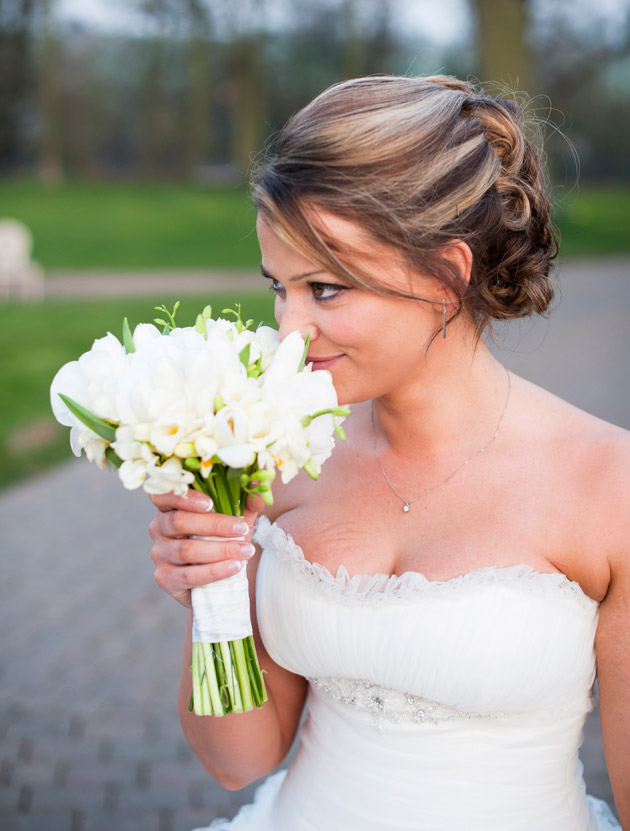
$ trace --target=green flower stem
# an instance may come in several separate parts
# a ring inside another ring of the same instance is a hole
[[[267,699],[263,676],[257,660],[253,635],[236,641],[211,644],[193,643],[193,657],[191,667],[193,678],[193,691],[189,710],[199,715],[211,715],[222,716],[232,712],[238,713],[251,710],[255,706],[260,708]]]
[[[244,641],[247,653],[249,675],[255,698],[256,707],[261,707],[264,702],[268,700],[262,672],[259,665],[253,635],[249,635]]]
[[[233,509],[226,477],[223,465],[218,465],[214,482],[217,499],[215,503],[221,513],[230,515],[234,515]]]
[[[191,665],[193,686],[192,696],[194,704],[194,708],[198,711],[202,708],[202,694],[201,690],[202,674],[199,665],[199,650],[193,648],[193,652]]]
[[[205,685],[209,698],[209,702],[203,701],[204,714],[224,715],[224,709],[221,698],[219,680],[217,676],[213,654],[213,645],[208,643],[204,643],[196,645],[202,649],[201,650],[203,664],[205,668]],[[209,705],[207,710],[206,705]]]
[[[229,642],[222,642],[218,644],[218,650],[221,656],[225,673],[230,702],[230,708],[232,712],[243,712],[243,707],[241,694],[232,659],[232,655]]]
[[[252,696],[252,692],[245,652],[243,640],[230,642],[230,648],[234,659],[242,698],[242,705],[244,710],[249,710],[253,708],[254,702]]]
[[[230,707],[230,700],[225,669],[219,648],[219,644],[213,642],[211,652],[214,664],[215,672],[218,685],[222,711],[222,715],[229,711]]]

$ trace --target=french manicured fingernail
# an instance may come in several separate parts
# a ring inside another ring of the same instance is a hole
[[[204,505],[207,512],[211,512],[214,506],[214,504],[211,498],[206,496],[207,502],[208,503],[204,503],[204,501],[202,501],[202,505]]]
[[[234,524],[232,531],[236,535],[241,536],[249,532],[249,527],[246,522],[242,521]]]
[[[249,559],[253,556],[255,552],[255,547],[251,544],[248,543],[240,545],[241,555]]]
[[[226,568],[226,572],[229,574],[235,574],[241,570],[244,565],[243,561],[232,561]]]

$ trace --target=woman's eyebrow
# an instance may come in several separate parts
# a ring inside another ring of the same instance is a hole
[[[288,278],[288,282],[293,282],[301,280],[314,275],[325,273],[322,269],[319,269],[314,271],[304,273],[292,276],[293,277]],[[275,280],[276,278],[265,269],[265,268],[261,263],[260,269],[262,276],[270,280]]]

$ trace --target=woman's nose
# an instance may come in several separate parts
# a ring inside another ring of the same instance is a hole
[[[291,304],[284,302],[282,312],[278,317],[279,333],[280,340],[283,340],[290,332],[298,330],[304,339],[308,335],[311,342],[316,339],[318,332],[317,327],[307,314],[305,309],[301,308],[298,304]]]

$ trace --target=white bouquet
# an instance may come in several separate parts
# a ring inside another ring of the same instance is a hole
[[[138,325],[132,333],[125,318],[122,342],[110,333],[95,341],[91,349],[59,370],[51,385],[51,405],[58,422],[71,427],[70,442],[75,456],[84,451],[90,461],[117,471],[124,487],[156,494],[171,492],[184,496],[191,487],[210,495],[218,512],[242,517],[248,494],[258,494],[268,504],[272,503],[271,484],[278,469],[285,484],[302,469],[315,479],[334,446],[334,433],[345,438],[339,422],[350,412],[339,406],[329,371],[313,371],[305,363],[308,343],[295,331],[280,342],[276,330],[262,325],[252,331],[252,321],[242,322],[240,309],[223,311],[236,319],[212,318],[209,306],[198,316],[195,327],[176,328],[173,311],[159,307],[167,319]],[[191,710],[200,715],[221,715],[261,707],[267,696],[253,641],[246,567],[233,576],[192,591],[194,617]]]

